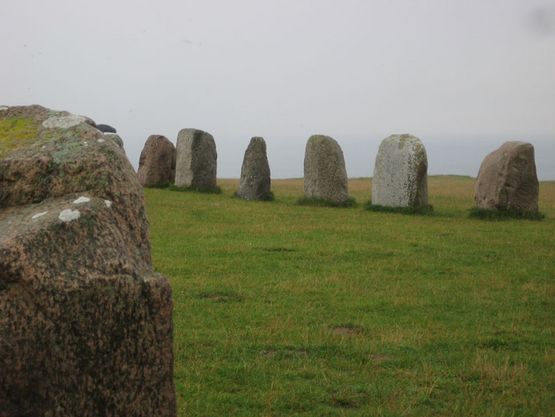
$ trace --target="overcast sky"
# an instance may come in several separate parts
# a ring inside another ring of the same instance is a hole
[[[541,179],[555,179],[555,0],[135,0],[3,0],[0,15],[1,57],[0,74],[0,105],[36,104],[89,116],[97,122],[114,125],[125,141],[127,152],[134,166],[148,134],[164,134],[174,142],[180,128],[193,127],[213,133],[218,147],[218,177],[238,177],[244,150],[252,136],[263,136],[267,143],[273,177],[301,177],[305,142],[312,133],[332,135],[344,149],[349,176],[371,176],[379,142],[391,133],[413,133],[427,146],[430,174],[462,174],[475,176],[483,156],[507,140],[526,140],[535,145],[538,173]]]

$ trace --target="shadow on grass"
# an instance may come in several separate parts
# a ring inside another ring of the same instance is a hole
[[[170,183],[159,183],[161,184],[148,185],[144,185],[143,188],[156,189],[166,189],[172,186],[171,185]]]
[[[364,209],[370,211],[378,212],[393,213],[413,215],[432,215],[437,216],[438,214],[434,210],[432,205],[428,205],[425,207],[418,208],[410,207],[393,207],[378,205],[373,205],[370,200],[364,205]]]
[[[275,201],[275,198],[274,193],[270,191],[259,198],[255,199],[247,199],[240,196],[237,192],[233,193],[232,198],[235,198],[240,199],[246,201],[259,201],[268,202]]]
[[[221,187],[217,186],[210,188],[187,187],[180,187],[175,185],[171,185],[167,188],[171,191],[184,192],[195,192],[209,194],[221,194],[222,192]]]
[[[341,202],[335,202],[323,199],[312,198],[302,197],[297,200],[296,204],[301,206],[324,207],[347,208],[357,207],[356,200],[352,197],[348,197],[347,201]]]
[[[474,207],[469,210],[469,217],[472,218],[491,221],[496,221],[516,219],[528,220],[532,220],[539,221],[545,218],[545,215],[539,212],[522,212],[515,210],[506,209],[502,210],[496,209],[483,209]]]

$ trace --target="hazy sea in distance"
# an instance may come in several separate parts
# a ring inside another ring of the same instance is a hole
[[[526,140],[534,145],[538,176],[540,180],[555,180],[555,135],[550,137],[542,136],[521,138],[477,138],[425,136],[418,135],[425,145],[428,157],[428,175],[462,175],[476,177],[482,160],[487,154],[496,149],[507,140]],[[272,178],[299,178],[303,176],[304,150],[307,138],[277,138],[265,136]],[[344,153],[348,175],[352,178],[372,176],[376,154],[382,139],[370,139],[358,136],[342,136],[329,134],[338,141]],[[235,137],[218,138],[215,134],[218,156],[218,178],[239,178],[244,152],[251,137]],[[129,157],[136,169],[143,142],[136,141],[129,143],[123,135]],[[174,143],[176,138],[170,138]]]

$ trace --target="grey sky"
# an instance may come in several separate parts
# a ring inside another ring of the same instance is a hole
[[[218,148],[218,177],[238,177],[245,147],[252,136],[265,136],[273,177],[301,177],[305,142],[312,133],[324,133],[336,138],[344,150],[349,176],[370,176],[380,140],[392,133],[413,133],[427,145],[430,173],[475,175],[483,156],[506,140],[521,139],[535,144],[539,178],[555,180],[555,0],[196,0],[186,1],[94,0],[4,0],[0,16],[0,34],[3,46],[0,74],[0,104],[38,104],[88,115],[98,122],[114,125],[125,141],[128,154],[135,166],[147,135],[159,132],[174,141],[180,128],[197,127],[214,134]]]

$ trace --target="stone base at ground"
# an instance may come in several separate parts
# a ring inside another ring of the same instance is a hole
[[[339,145],[333,138],[322,135],[315,135],[310,137],[307,143],[305,151],[304,168],[304,194],[306,199],[323,200],[340,205],[345,203],[349,200],[348,189],[348,182],[343,153]]]
[[[481,165],[475,188],[475,198],[476,206],[481,209],[513,211],[519,213],[534,213],[538,211],[538,205],[539,185],[537,177],[533,146],[529,143],[514,141],[504,143],[499,149],[486,156]]]
[[[203,191],[208,191],[216,189],[217,185],[217,155],[215,142],[213,137],[209,133],[195,129],[182,129],[178,135],[176,149],[176,161],[175,184],[177,187],[193,189]]]
[[[425,147],[419,139],[411,135],[405,134],[401,135],[392,135],[382,141],[377,154],[372,181],[372,205],[377,206],[419,209],[428,208],[427,176],[427,157]]]
[[[147,140],[141,153],[139,161],[138,175],[139,181],[144,187],[162,187],[174,184],[175,178],[176,151],[174,145],[165,137],[161,135],[151,135]]]
[[[271,189],[271,184],[270,171],[266,151],[266,145],[264,139],[260,137],[253,137],[250,142],[245,152],[241,172],[239,188],[237,192],[238,197],[248,200],[267,200],[272,198]]]

